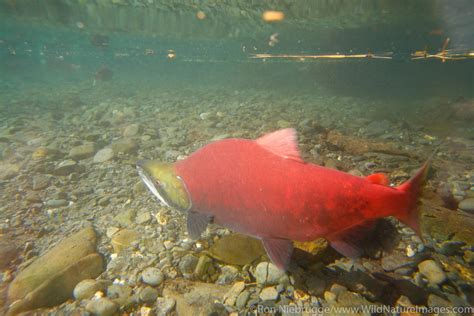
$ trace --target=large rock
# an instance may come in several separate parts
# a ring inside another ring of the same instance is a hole
[[[47,307],[57,305],[72,297],[73,289],[81,280],[95,278],[103,271],[103,261],[101,256],[96,253],[96,235],[92,227],[87,227],[65,239],[53,248],[37,259],[30,265],[18,274],[11,284],[8,291],[7,300],[11,307],[6,315],[13,315],[23,311],[31,310],[42,307]]]

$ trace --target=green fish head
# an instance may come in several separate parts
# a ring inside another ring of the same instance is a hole
[[[152,193],[162,202],[166,205],[182,211],[186,211],[190,209],[192,205],[190,197],[183,179],[176,174],[173,164],[169,163],[164,163],[157,161],[146,161],[142,160],[137,162],[136,167],[141,178]]]

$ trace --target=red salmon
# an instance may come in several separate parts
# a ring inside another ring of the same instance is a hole
[[[397,187],[387,186],[389,180],[381,173],[364,178],[302,161],[297,146],[297,137],[295,129],[283,129],[254,140],[240,139],[227,139],[210,143],[158,174],[152,162],[141,162],[137,164],[140,173],[147,185],[164,203],[188,211],[188,232],[191,238],[198,238],[206,228],[208,223],[212,222],[261,239],[270,258],[279,268],[287,269],[293,249],[293,241],[310,241],[324,236],[336,250],[347,256],[357,256],[358,250],[344,239],[353,229],[372,220],[393,215],[419,233],[417,202],[428,164],[424,165],[410,180]],[[163,174],[170,176],[175,182],[171,185]]]

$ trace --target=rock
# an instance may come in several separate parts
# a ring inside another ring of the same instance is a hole
[[[69,205],[69,202],[66,200],[61,199],[59,200],[49,200],[45,202],[45,206],[50,208],[54,208],[65,207]]]
[[[135,152],[138,148],[138,144],[132,139],[126,138],[117,141],[112,144],[111,147],[113,151],[115,154],[122,153],[129,154]]]
[[[324,298],[328,303],[332,304],[336,303],[337,297],[338,296],[334,293],[330,291],[325,291],[324,294]]]
[[[50,154],[48,149],[44,147],[40,147],[36,149],[35,149],[33,153],[32,154],[32,159],[35,160],[41,160],[46,158]]]
[[[245,290],[244,291],[240,293],[236,300],[235,305],[239,310],[243,309],[245,307],[250,296],[250,292]]]
[[[265,251],[260,240],[241,234],[230,234],[220,238],[210,247],[209,252],[212,257],[227,264],[238,265],[242,266],[251,263],[265,254]]]
[[[194,271],[195,276],[199,279],[202,279],[206,274],[208,270],[212,263],[212,259],[209,257],[205,255],[201,255],[199,258],[198,262]]]
[[[114,158],[114,152],[111,147],[107,147],[100,150],[94,155],[93,160],[94,163],[101,163],[105,162]]]
[[[78,165],[76,161],[72,160],[67,160],[62,162],[54,169],[53,174],[60,176],[66,176],[71,174],[72,173],[79,173],[83,172],[84,168],[82,166]]]
[[[282,283],[288,283],[288,277],[284,271],[277,268],[273,263],[265,262],[261,262],[256,267],[254,275],[258,286],[275,285]]]
[[[117,232],[113,235],[111,239],[111,243],[115,253],[119,253],[123,250],[127,248],[132,245],[132,243],[138,240],[139,239],[139,235],[136,231],[128,229],[122,229]]]
[[[224,295],[230,290],[230,286],[222,286],[213,284],[198,282],[193,282],[186,280],[174,280],[174,281],[167,283],[163,291],[163,296],[168,297],[173,297],[176,301],[176,309],[177,315],[210,315],[206,313],[208,307],[214,305],[214,302],[222,302]],[[184,293],[181,289],[187,289]]]
[[[16,246],[8,236],[0,234],[0,270],[2,270],[10,265],[11,265],[13,260],[16,259],[19,254],[19,250]]]
[[[264,301],[273,300],[277,300],[279,295],[279,294],[275,287],[266,287],[261,291],[259,295],[260,299]]]
[[[136,215],[136,211],[132,209],[128,209],[120,213],[114,217],[114,221],[121,225],[123,227],[127,227],[131,225],[134,221]]]
[[[42,175],[36,175],[33,178],[32,190],[37,191],[42,190],[48,187],[50,183],[50,178],[46,176]]]
[[[169,314],[174,308],[176,303],[175,299],[168,297],[158,297],[155,304],[157,312],[157,316],[165,316]]]
[[[89,143],[89,144],[80,145],[72,148],[69,153],[69,157],[74,160],[80,160],[88,158],[93,156],[95,152],[95,147],[93,143]]]
[[[25,197],[25,200],[31,203],[42,203],[42,200],[38,193],[33,191],[28,191]]]
[[[434,294],[430,294],[428,297],[427,304],[428,307],[441,307],[445,308],[453,305],[448,301]]]
[[[157,299],[158,295],[159,294],[157,290],[149,286],[146,287],[140,291],[139,296],[140,301],[147,303],[151,303],[155,301]]]
[[[0,180],[7,180],[12,178],[18,175],[20,168],[17,164],[4,163],[0,163]]]
[[[144,283],[154,286],[158,286],[159,285],[163,282],[164,278],[164,274],[157,268],[151,267],[149,267],[142,271],[141,278]]]
[[[123,136],[126,137],[133,137],[137,135],[139,131],[139,125],[137,124],[133,124],[126,126],[123,132]]]
[[[464,261],[469,264],[472,265],[474,264],[474,251],[468,250],[466,250],[463,257]]]
[[[473,213],[474,215],[474,198],[468,198],[466,199],[461,201],[458,206],[459,208],[460,209],[466,212]]]
[[[103,262],[101,257],[95,252],[96,236],[92,227],[87,227],[63,240],[57,245],[46,253],[34,261],[22,271],[21,271],[10,285],[8,293],[8,302],[15,302],[11,307],[8,313],[12,315],[24,311],[30,310],[41,307],[52,306],[59,304],[63,302],[72,296],[74,288],[79,282],[83,280],[97,277],[103,270]]]
[[[226,305],[233,306],[241,292],[245,289],[245,283],[242,281],[238,282],[236,282],[229,291],[229,292],[226,293],[225,297],[224,302]]]
[[[183,257],[180,261],[179,265],[179,269],[183,275],[184,276],[191,276],[195,269],[198,263],[198,259],[193,255],[189,254]]]
[[[414,268],[416,264],[416,262],[413,257],[409,257],[404,253],[400,251],[395,250],[393,251],[387,255],[383,256],[381,260],[381,265],[384,270],[388,272],[398,270],[396,269],[405,268]]]
[[[446,275],[445,273],[438,265],[434,260],[425,260],[418,265],[419,272],[426,278],[431,285],[437,285],[445,281],[446,279]]]
[[[118,310],[119,306],[107,298],[98,298],[100,299],[90,301],[86,306],[86,310],[91,313],[95,315],[102,316],[111,316],[115,314]]]
[[[137,215],[136,219],[136,223],[140,225],[148,223],[151,219],[151,216],[149,212],[145,212]]]
[[[294,242],[294,247],[309,253],[313,255],[314,256],[321,254],[328,246],[328,242],[323,238],[319,238],[315,240],[308,242]]]
[[[107,288],[107,297],[112,301],[118,305],[122,307],[127,307],[133,303],[132,291],[131,287],[127,285],[113,284]]]
[[[326,282],[321,278],[315,275],[313,275],[306,280],[306,285],[310,294],[316,296],[320,296],[324,293],[326,286]]]
[[[93,297],[95,293],[99,291],[103,291],[104,292],[110,282],[104,281],[99,281],[92,279],[86,279],[84,280],[83,280],[77,284],[73,291],[74,298],[77,300],[89,299],[89,298]]]
[[[230,284],[239,277],[239,270],[236,268],[232,266],[225,266],[221,268],[223,269],[222,270],[217,281],[217,284],[224,285]]]

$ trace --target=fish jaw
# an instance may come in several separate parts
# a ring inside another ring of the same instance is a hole
[[[137,170],[140,177],[152,194],[160,200],[165,205],[169,207],[175,208],[183,212],[187,211],[192,207],[192,203],[188,191],[184,182],[176,173],[172,164],[155,161],[151,161],[139,160],[136,165]]]

